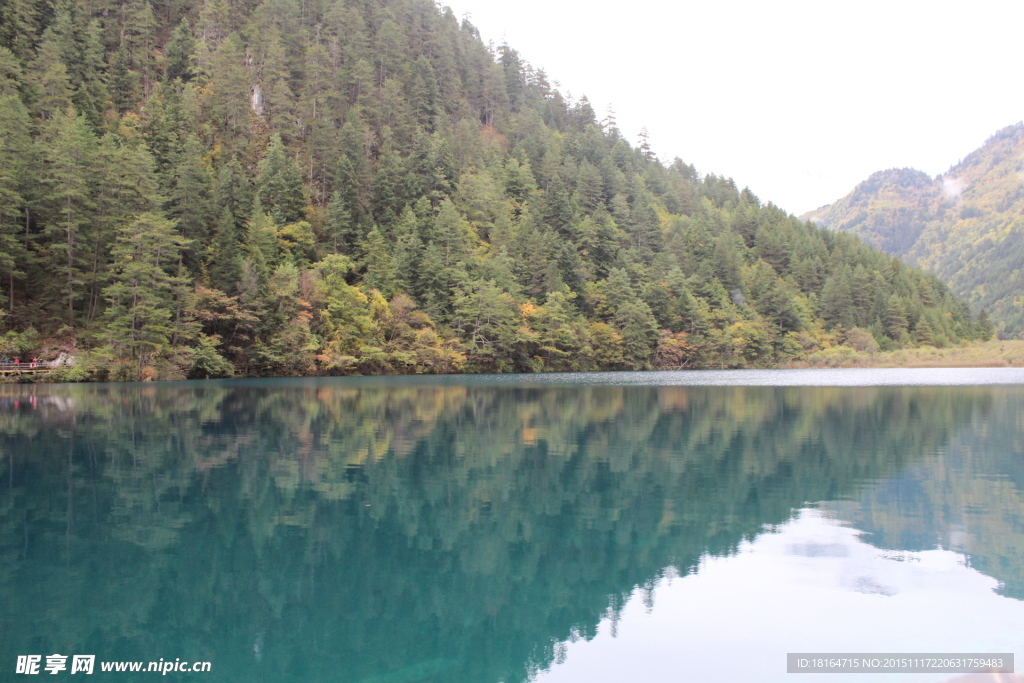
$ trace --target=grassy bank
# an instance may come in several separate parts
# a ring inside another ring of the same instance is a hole
[[[807,368],[902,367],[916,368],[933,367],[1024,367],[1024,340],[992,340],[942,348],[926,347],[880,352],[857,351],[847,346],[837,346],[812,353],[802,359],[781,365],[782,368]]]

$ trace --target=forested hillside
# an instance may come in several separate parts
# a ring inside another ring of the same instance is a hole
[[[587,100],[569,101],[509,46],[486,46],[475,27],[426,0],[16,0],[0,5],[0,259],[6,354],[74,352],[79,362],[71,377],[139,378],[257,374],[568,370],[767,365],[844,341],[860,348],[952,343],[991,334],[937,278],[911,268],[849,236],[807,225],[720,176],[700,174],[680,160],[663,165],[644,140],[632,148],[610,116],[599,122]]]
[[[855,234],[870,244],[935,273],[976,308],[987,308],[1002,336],[1017,336],[1024,332],[1024,122],[1003,129],[943,175],[933,179],[916,169],[894,169],[874,174],[843,199],[804,216],[820,224]]]

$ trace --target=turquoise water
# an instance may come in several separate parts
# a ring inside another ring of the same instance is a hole
[[[957,674],[786,675],[786,652],[1015,652],[1024,652],[1024,375],[1014,370],[880,371],[771,371],[460,377],[260,380],[155,384],[2,386],[0,400],[0,680],[14,679],[18,655],[95,654],[99,679],[146,680],[157,674],[102,673],[102,661],[209,661],[210,673],[167,673],[173,680],[398,683],[561,681],[948,681]]]

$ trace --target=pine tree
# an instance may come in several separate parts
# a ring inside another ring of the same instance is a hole
[[[367,286],[377,290],[387,298],[393,297],[397,291],[397,274],[394,259],[382,232],[376,226],[367,237],[364,261],[366,268],[364,280]]]
[[[138,376],[142,375],[142,368],[157,354],[169,350],[173,331],[172,316],[176,295],[187,283],[182,279],[167,273],[179,259],[179,252],[185,245],[185,240],[176,234],[172,223],[152,213],[143,213],[133,222],[121,229],[111,253],[114,259],[114,282],[103,290],[108,303],[104,318],[104,329],[109,345],[137,362]]]
[[[418,124],[425,130],[429,132],[435,132],[438,123],[437,118],[439,114],[438,105],[439,94],[438,86],[434,70],[429,60],[421,54],[413,65],[413,79],[411,87],[411,103],[414,115]]]
[[[99,128],[103,121],[103,113],[108,96],[104,81],[105,63],[100,24],[96,21],[87,21],[75,0],[57,0],[54,19],[44,33],[43,44],[51,44],[48,48],[64,66],[73,90],[72,99],[77,111],[87,119],[94,128]]]
[[[185,145],[169,174],[171,186],[165,206],[166,216],[175,222],[181,235],[189,241],[182,253],[184,267],[194,274],[198,274],[203,251],[208,243],[213,205],[213,191],[210,173],[202,159],[203,148],[197,137],[191,134],[186,140]]]
[[[260,171],[257,181],[257,193],[263,205],[268,211],[276,223],[281,224],[293,223],[303,219],[306,202],[304,197],[302,179],[293,162],[288,158],[280,136],[274,134],[271,139],[271,143],[266,156],[260,165]]]
[[[21,221],[26,205],[25,191],[29,182],[33,153],[28,112],[20,100],[13,94],[0,95],[0,273],[6,276],[5,283],[8,290],[8,311],[13,314],[15,301],[14,280],[24,277],[29,258],[26,242],[20,235],[22,226]]]
[[[183,86],[177,82],[164,82],[147,102],[142,114],[140,130],[147,146],[157,162],[157,167],[162,177],[162,190],[168,194],[173,183],[170,178],[172,166],[179,162],[189,137],[195,137],[198,143],[201,139],[198,133],[200,113],[195,89]],[[199,143],[198,156],[205,158],[208,151]]]
[[[115,136],[108,134],[99,139],[94,162],[98,178],[93,187],[95,208],[92,219],[81,233],[83,264],[82,286],[87,298],[85,319],[88,324],[93,321],[102,305],[101,293],[108,280],[108,254],[111,244],[116,241],[119,229],[134,220],[140,213],[157,211],[163,202],[159,192],[154,160],[145,147],[122,144]]]
[[[0,97],[16,96],[20,94],[22,82],[24,76],[22,67],[14,53],[6,47],[0,45]]]
[[[933,327],[925,317],[921,317],[918,322],[915,328],[915,340],[919,345],[926,346],[934,346],[935,344]]]
[[[0,44],[5,45],[0,50],[5,50],[8,46],[14,56],[23,63],[29,62],[32,54],[40,35],[43,18],[35,0],[6,0],[0,7]]]
[[[298,118],[295,95],[289,84],[289,73],[288,60],[277,23],[271,23],[260,33],[255,52],[257,61],[256,66],[257,83],[255,84],[254,107],[256,113],[264,115],[269,123],[272,131],[279,134],[287,143],[297,131],[295,123]]]
[[[569,195],[564,183],[560,177],[556,176],[552,181],[544,195],[543,212],[543,219],[547,225],[556,231],[562,239],[569,239],[573,237],[571,228],[574,222],[574,211],[570,204]]]
[[[401,192],[406,172],[403,162],[397,153],[392,152],[384,155],[380,162],[373,180],[373,204],[375,208],[375,216],[379,224],[390,230],[404,206],[404,199]]]
[[[831,325],[841,325],[845,327],[851,327],[856,325],[856,313],[851,288],[849,268],[844,266],[840,271],[834,274],[825,281],[821,297],[821,316]]]
[[[261,203],[257,197],[254,203],[251,215],[247,226],[245,244],[245,252],[247,259],[251,260],[256,269],[255,274],[261,281],[265,280],[270,270],[278,265],[280,248],[277,236],[277,229],[271,217],[264,211]]]
[[[154,77],[154,45],[156,21],[152,8],[148,0],[124,0],[122,5],[121,38],[121,46],[127,53],[131,69],[139,75],[142,85],[143,97],[148,97]]]
[[[236,234],[241,234],[252,210],[254,199],[253,189],[238,159],[234,157],[223,166],[218,173],[215,192],[215,206],[229,209],[234,218],[236,229]]]
[[[40,46],[36,58],[31,65],[27,79],[27,85],[30,91],[33,113],[42,120],[52,120],[61,112],[66,111],[71,105],[72,85],[68,71],[61,59],[60,49],[52,33],[48,33]]]
[[[227,0],[204,0],[199,15],[199,21],[196,28],[199,41],[198,55],[200,68],[204,70],[213,69],[212,64],[215,60],[214,54],[224,40],[234,29],[229,5]]]
[[[196,76],[196,43],[193,37],[191,27],[186,19],[182,19],[173,32],[170,39],[164,47],[164,54],[166,63],[165,70],[165,76],[167,80],[180,79],[184,84],[190,81]]]
[[[976,325],[980,339],[986,341],[992,338],[994,331],[994,327],[987,309],[982,308],[977,317]]]
[[[563,292],[551,292],[543,306],[538,308],[533,316],[532,326],[539,332],[538,341],[541,353],[545,359],[545,367],[552,370],[563,371],[573,371],[581,369],[580,354],[583,350],[586,335],[582,328],[582,320],[572,303],[570,296]]]
[[[631,215],[632,229],[635,235],[636,245],[642,260],[649,263],[655,253],[661,250],[662,242],[660,226],[653,195],[638,182],[635,192],[636,197]],[[733,277],[730,270],[732,266],[727,264],[723,261],[723,276],[727,278]],[[723,258],[730,258],[727,253]]]
[[[215,228],[209,257],[207,263],[210,285],[230,295],[236,294],[242,272],[243,256],[238,231],[234,217],[229,208],[225,206]]]
[[[75,327],[75,305],[81,294],[82,274],[80,234],[92,221],[95,209],[92,179],[97,149],[97,142],[85,118],[70,111],[66,114],[60,114],[53,123],[54,142],[45,148],[45,159],[47,167],[47,202],[53,212],[52,220],[46,225],[48,244],[53,260],[53,266],[60,272],[66,307],[67,325]]]
[[[122,46],[115,55],[112,61],[110,71],[110,92],[115,107],[120,114],[129,111],[138,95],[137,90],[137,74],[130,69],[130,58],[127,50]]]
[[[887,306],[885,319],[884,323],[887,336],[897,342],[901,341],[907,332],[907,321],[906,312],[902,303],[896,295],[892,295],[889,299]]]
[[[605,305],[604,314],[608,320],[614,319],[625,306],[636,301],[637,296],[627,273],[623,268],[613,268],[609,274],[605,290]]]
[[[622,339],[624,363],[631,369],[649,369],[655,345],[659,336],[655,319],[648,306],[642,301],[632,301],[623,305],[617,312],[615,316],[615,325],[618,329]]]
[[[477,361],[482,369],[511,370],[510,358],[517,340],[516,331],[521,323],[521,312],[512,296],[490,281],[469,282],[454,300],[455,324],[462,331],[472,358]]]
[[[252,112],[250,108],[250,89],[249,78],[245,66],[246,60],[243,41],[237,34],[232,34],[220,42],[209,63],[208,104],[209,112],[225,146],[232,150],[241,150],[247,141],[249,128],[248,123]]]
[[[395,227],[394,263],[398,288],[410,294],[422,295],[423,291],[420,285],[421,271],[420,265],[423,257],[423,245],[419,233],[418,219],[412,208],[407,207]]]

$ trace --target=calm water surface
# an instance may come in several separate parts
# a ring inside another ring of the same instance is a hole
[[[786,675],[786,652],[1013,652],[1024,669],[1024,373],[1000,370],[777,371],[416,378],[368,378],[0,387],[0,680],[12,679],[17,655],[95,654],[98,661],[207,660],[207,674],[168,673],[168,680],[436,683],[763,681],[949,681],[957,675]],[[102,674],[99,679],[148,680],[154,675]]]

